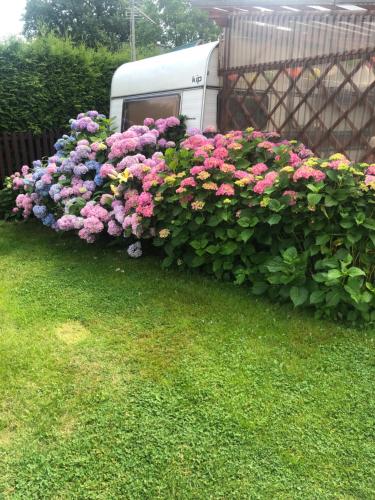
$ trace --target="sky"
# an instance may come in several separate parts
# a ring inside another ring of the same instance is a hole
[[[4,39],[11,35],[19,35],[22,31],[22,23],[20,19],[23,13],[25,8],[26,0],[0,0],[0,7],[1,11],[0,20],[0,39]]]

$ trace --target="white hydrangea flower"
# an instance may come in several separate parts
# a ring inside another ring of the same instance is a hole
[[[135,243],[130,245],[127,250],[128,255],[132,258],[140,258],[142,255],[142,248],[140,240]]]

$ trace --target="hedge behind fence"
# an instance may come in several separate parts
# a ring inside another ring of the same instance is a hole
[[[50,35],[31,42],[25,42],[17,40],[10,40],[0,45],[0,131],[28,131],[39,133],[44,130],[64,127],[69,118],[82,109],[96,109],[108,115],[111,78],[115,69],[121,64],[130,60],[128,47],[114,54],[103,48],[96,51],[83,46],[74,47],[69,40],[60,39]],[[150,50],[147,55],[152,55]]]

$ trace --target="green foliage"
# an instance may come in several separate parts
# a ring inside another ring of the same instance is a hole
[[[158,41],[162,46],[171,47],[182,46],[200,40],[207,42],[219,39],[220,28],[212,21],[208,18],[207,14],[200,9],[192,7],[190,1],[186,0],[160,0],[156,1],[150,0],[144,0],[141,6],[142,10],[157,23],[155,25],[140,15],[136,25],[137,42],[140,46],[145,45],[151,45]]]
[[[76,44],[83,44],[88,47],[96,48],[105,46],[112,50],[118,50],[124,42],[129,40],[129,20],[127,14],[128,2],[123,0],[53,0],[27,0],[24,18],[24,33],[27,38],[33,38],[47,32],[52,33],[60,37],[68,37]]]
[[[0,100],[1,104],[0,131],[30,131],[36,134],[46,129],[64,128],[70,117],[75,116],[83,109],[96,109],[106,115],[109,111],[109,98],[112,75],[117,67],[130,59],[129,49],[125,48],[119,52],[113,53],[102,47],[95,51],[81,46],[75,47],[72,42],[49,35],[28,43],[17,40],[10,40],[0,45]],[[140,57],[153,53],[149,51],[139,54]]]
[[[339,319],[375,321],[375,210],[374,185],[365,183],[366,164],[352,165],[341,155],[334,155],[328,160],[310,158],[302,161],[301,174],[289,165],[290,157],[298,157],[291,143],[275,148],[270,142],[259,145],[265,138],[255,139],[250,135],[232,150],[227,161],[249,177],[235,181],[231,172],[234,167],[207,168],[201,181],[197,174],[193,180],[189,171],[193,165],[199,165],[203,160],[186,149],[168,152],[166,160],[177,174],[168,185],[159,188],[163,199],[157,204],[156,215],[158,233],[155,244],[162,247],[166,255],[164,265],[169,266],[175,263],[191,268],[198,268],[221,279],[233,280],[238,284],[249,282],[255,295],[265,294],[273,300],[290,301],[296,306],[309,306],[315,309],[317,315]],[[269,174],[254,177],[247,166],[267,162]],[[226,197],[215,193],[219,185],[225,185],[233,192]],[[186,177],[196,183],[194,187],[186,188],[183,183]],[[267,183],[267,177],[275,175],[272,181]],[[269,186],[261,191],[262,182]],[[366,182],[372,183],[369,174]]]
[[[6,187],[2,189],[0,189],[0,219],[5,219],[10,218],[10,215],[15,205],[16,193],[13,189]]]
[[[27,38],[33,38],[49,32],[61,37],[69,37],[74,44],[82,44],[94,48],[105,46],[112,50],[118,50],[124,42],[129,42],[129,0],[53,0],[28,0],[26,6],[24,32]],[[150,46],[154,48],[158,44],[167,47],[175,47],[199,40],[209,41],[218,39],[220,30],[208,17],[202,10],[192,7],[190,2],[186,0],[144,0],[136,2],[136,39],[138,47]]]

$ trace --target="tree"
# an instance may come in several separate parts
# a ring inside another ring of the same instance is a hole
[[[27,0],[24,18],[24,33],[27,38],[32,38],[50,32],[62,37],[68,37],[76,44],[84,43],[87,47],[94,47],[105,46],[116,51],[123,43],[129,41],[129,0]],[[206,41],[217,39],[219,30],[204,12],[192,7],[188,0],[136,0],[136,10],[137,18],[136,23],[137,45],[144,46],[160,44],[166,47],[174,47],[186,44],[202,39]],[[144,13],[155,22],[153,23],[140,13]]]
[[[147,19],[140,17],[137,22],[137,43],[142,44],[149,44],[157,42],[166,47],[173,47],[180,46],[191,43],[198,40],[202,40],[206,42],[218,39],[220,30],[208,17],[206,13],[192,6],[189,0],[144,0],[140,7],[148,16],[156,22],[156,25],[149,22]]]
[[[128,41],[129,37],[128,4],[123,0],[27,0],[24,18],[24,33],[27,38],[33,38],[47,32],[53,33],[62,37],[68,37],[76,44],[84,43],[88,47],[106,46],[116,51],[123,43]]]

